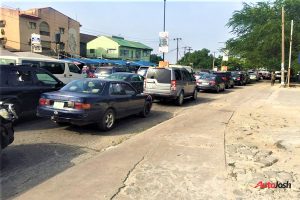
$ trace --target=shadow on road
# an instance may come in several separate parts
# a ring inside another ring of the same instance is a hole
[[[8,147],[2,152],[1,159],[1,176],[0,180],[1,190],[1,194],[0,199],[8,199],[29,189],[52,177],[70,167],[74,165],[71,161],[74,158],[86,152],[85,151],[75,146],[56,144],[57,143],[49,144],[40,143],[40,144],[12,145]]]

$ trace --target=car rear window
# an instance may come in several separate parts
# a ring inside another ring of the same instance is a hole
[[[96,72],[96,73],[103,74],[111,74],[112,72],[112,68],[101,68],[101,67],[97,69]]]
[[[156,68],[157,69],[148,69],[147,76],[148,79],[156,79],[158,83],[170,83],[171,79],[171,71],[167,69],[162,69],[164,68],[160,69]]]
[[[65,86],[60,90],[64,91],[81,93],[97,94],[101,93],[105,85],[105,82],[99,80],[95,80],[86,79],[82,80],[76,80],[71,82]]]

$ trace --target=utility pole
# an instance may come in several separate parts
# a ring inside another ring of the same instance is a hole
[[[288,78],[287,83],[288,81],[288,87],[290,87],[290,81],[291,67],[291,59],[292,45],[293,30],[293,20],[291,20],[291,28],[290,43],[289,55],[289,59],[288,74]]]
[[[284,37],[285,39],[284,30],[284,7],[282,7],[282,56],[281,71],[281,86],[284,86],[285,82],[284,81],[284,62],[285,56],[284,53],[285,55],[284,47],[285,49],[284,42]]]
[[[191,47],[187,47],[187,51],[190,53],[193,49]]]
[[[165,31],[165,18],[166,4],[166,0],[164,0],[164,15],[163,28],[164,33]],[[163,51],[163,61],[165,61],[165,54]]]
[[[176,40],[177,42],[177,52],[176,63],[178,63],[178,59],[179,49],[179,45],[178,47],[179,40],[182,40],[182,38],[175,38],[172,40]]]
[[[215,52],[213,52],[213,69],[212,67],[213,71],[215,67]]]

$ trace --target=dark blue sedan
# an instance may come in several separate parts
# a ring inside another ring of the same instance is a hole
[[[113,128],[116,119],[139,113],[140,116],[145,117],[149,114],[152,106],[152,101],[151,97],[143,94],[139,94],[130,84],[124,81],[89,79],[82,79],[80,80],[76,80],[71,82],[58,91],[54,92],[43,93],[39,101],[39,105],[37,109],[37,116],[50,118],[58,124],[69,123],[77,125],[83,125],[95,123],[99,126],[100,129],[106,131]]]

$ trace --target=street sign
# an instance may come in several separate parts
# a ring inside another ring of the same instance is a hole
[[[40,35],[38,34],[33,33],[32,35],[31,33],[31,44],[41,44],[41,42]]]
[[[168,44],[169,36],[168,32],[159,32],[159,52],[162,53],[168,53]]]
[[[41,44],[32,44],[32,52],[42,53],[40,52],[42,52],[42,48]]]
[[[229,58],[228,57],[229,51],[227,50],[225,50],[223,54],[222,62],[223,61],[228,61]]]

